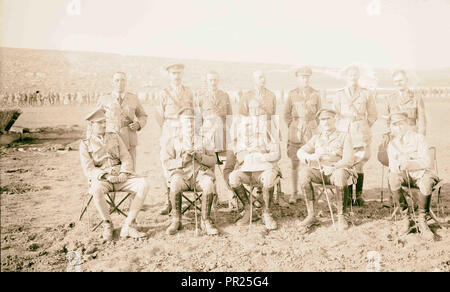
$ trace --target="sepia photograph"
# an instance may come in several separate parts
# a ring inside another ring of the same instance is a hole
[[[173,288],[276,287],[280,281],[271,272],[450,272],[450,131],[450,0],[128,0],[0,0],[0,208],[1,272],[183,272],[169,282]]]

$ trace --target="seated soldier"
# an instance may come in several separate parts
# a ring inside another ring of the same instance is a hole
[[[86,118],[90,122],[91,132],[87,138],[81,141],[80,146],[80,155],[82,168],[90,183],[89,193],[93,196],[93,200],[103,222],[104,229],[103,238],[108,241],[111,241],[113,236],[113,226],[106,201],[105,196],[109,191],[126,191],[134,192],[135,196],[132,203],[127,217],[121,229],[120,236],[122,238],[130,237],[135,238],[145,237],[146,234],[137,230],[135,220],[142,206],[149,189],[148,184],[145,179],[136,177],[133,172],[133,164],[131,156],[121,138],[115,133],[106,133],[106,125],[105,110],[99,109]]]
[[[299,173],[299,181],[305,196],[308,215],[300,224],[301,232],[304,232],[314,225],[318,225],[318,221],[315,216],[315,204],[314,189],[311,183],[323,183],[337,186],[338,231],[342,231],[348,228],[348,224],[344,216],[346,212],[346,207],[349,197],[348,181],[355,175],[354,171],[350,169],[353,164],[353,148],[350,136],[346,133],[337,131],[335,126],[336,120],[336,112],[329,109],[321,109],[317,114],[319,121],[319,134],[314,135],[308,142],[298,150],[297,155],[300,161],[308,166],[301,169]]]
[[[390,116],[390,127],[393,138],[389,143],[387,148],[389,164],[389,173],[388,177],[390,188],[393,194],[395,204],[401,208],[403,216],[400,233],[407,234],[410,230],[410,221],[408,205],[403,194],[402,185],[407,186],[409,181],[409,186],[413,186],[418,187],[420,191],[418,203],[419,212],[418,217],[418,229],[425,238],[430,240],[434,239],[434,235],[428,226],[425,217],[429,212],[431,199],[432,189],[439,179],[431,168],[431,161],[428,150],[427,144],[423,135],[416,132],[408,126],[408,117],[406,113],[395,113]]]
[[[244,225],[249,223],[250,219],[250,210],[249,199],[244,188],[243,184],[247,185],[251,184],[262,188],[262,193],[264,202],[263,213],[263,218],[266,229],[271,230],[277,229],[277,223],[274,219],[270,210],[273,199],[274,188],[279,171],[277,163],[281,159],[280,144],[279,139],[270,134],[266,121],[258,122],[259,118],[249,117],[241,117],[241,121],[238,122],[238,129],[242,130],[237,132],[233,151],[228,151],[227,155],[227,159],[224,171],[224,176],[233,190],[244,206],[244,214],[242,218],[236,222],[239,225]],[[248,129],[256,125],[255,131],[248,131]],[[253,122],[247,123],[252,120],[257,122]],[[275,130],[274,133],[279,133]]]
[[[173,235],[182,227],[181,216],[182,192],[190,190],[202,191],[201,228],[209,235],[217,235],[218,231],[211,220],[210,215],[213,197],[215,193],[215,177],[213,169],[216,163],[216,157],[214,151],[205,150],[201,142],[196,141],[200,138],[194,135],[194,120],[193,116],[185,115],[181,115],[180,118],[181,131],[180,135],[174,135],[167,139],[165,150],[162,154],[162,158],[163,164],[167,171],[170,193],[170,198],[174,213],[173,212],[172,222],[166,231],[168,235]]]

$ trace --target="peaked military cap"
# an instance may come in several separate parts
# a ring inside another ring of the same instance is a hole
[[[106,120],[105,111],[104,109],[100,108],[98,108],[86,117],[86,120],[92,122],[96,122],[104,120]]]
[[[308,66],[304,66],[299,68],[298,68],[295,73],[295,76],[300,76],[298,75],[307,76],[311,76],[312,74],[312,69]]]
[[[166,69],[167,72],[180,72],[184,71],[185,66],[183,65],[185,64],[173,64],[166,67]]]
[[[322,108],[317,112],[316,116],[319,120],[322,117],[335,117],[337,113],[334,110],[326,108]]]

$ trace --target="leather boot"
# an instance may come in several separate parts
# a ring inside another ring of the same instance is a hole
[[[338,212],[337,217],[338,221],[337,225],[338,231],[343,231],[348,229],[348,223],[345,217],[347,204],[348,204],[349,197],[349,193],[348,186],[343,186],[345,187],[337,187],[337,199],[338,197],[337,208]]]
[[[353,203],[353,185],[348,185],[349,194],[350,200],[348,200],[347,206],[350,206],[351,203]]]
[[[170,214],[172,209],[172,205],[170,199],[170,190],[171,189],[167,188],[167,193],[166,191],[167,199],[165,206],[160,210],[160,215],[166,215]]]
[[[364,178],[364,174],[362,173],[358,173],[358,177],[356,187],[356,198],[354,202],[353,202],[355,206],[363,206],[365,202],[364,201],[363,197],[362,199],[362,194]]]
[[[236,222],[238,226],[243,226],[249,224],[250,218],[250,211],[249,200],[246,194],[246,192],[243,186],[241,186],[233,189],[234,192],[238,198],[242,203],[243,204],[244,212],[243,216]],[[253,222],[255,217],[256,216],[253,216]]]
[[[262,189],[264,202],[263,219],[265,225],[267,230],[273,230],[277,229],[277,223],[274,219],[273,217],[270,209],[272,204],[274,188],[273,187],[271,188],[264,188]]]
[[[210,217],[211,210],[213,198],[214,198],[214,194],[209,194],[203,199],[202,204],[202,214],[201,229],[207,233],[205,234],[212,235],[216,235],[219,233],[217,229],[214,225]]]
[[[403,191],[400,187],[400,189],[396,191],[392,191],[393,197],[394,206],[399,206],[401,211],[401,215],[402,219],[401,218],[399,233],[405,235],[409,233],[411,228],[411,217],[410,217],[408,205],[403,193]]]
[[[112,222],[108,220],[104,220],[103,223],[103,234],[102,236],[104,240],[108,241],[112,241],[113,239],[113,230],[114,230]]]
[[[314,200],[306,200],[306,205],[308,214],[306,218],[302,221],[301,221],[299,225],[301,233],[302,232],[306,232],[312,227],[320,224],[318,219],[316,218],[315,214],[315,210],[314,206],[315,204]]]
[[[419,208],[418,223],[418,227],[421,234],[425,239],[430,240],[434,240],[434,234],[430,229],[427,223],[426,216],[429,212],[429,210],[431,199],[431,195],[423,196],[425,195],[420,194],[419,197]]]
[[[409,213],[409,209],[408,208],[406,209],[401,211],[402,215],[402,220],[401,218],[399,233],[403,235],[407,235],[410,231],[411,227],[411,218]]]
[[[181,219],[181,193],[177,193],[179,194],[171,194],[171,204],[175,206],[171,224],[169,226],[166,231],[167,235],[172,235],[176,234],[176,232],[182,228]]]

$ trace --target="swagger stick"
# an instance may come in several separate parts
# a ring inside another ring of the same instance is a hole
[[[194,199],[194,203],[195,221],[195,236],[198,236],[198,227],[197,208],[197,201],[196,182],[195,163],[195,155],[194,153],[192,157],[193,165],[192,163],[193,171],[193,189],[195,198]]]
[[[326,197],[330,212],[333,225],[334,228],[336,229],[333,212],[332,209],[329,199],[326,186],[325,185],[324,177],[323,174],[323,170],[321,165],[319,159],[317,159],[317,164],[318,162],[319,169],[321,176],[324,192]]]

